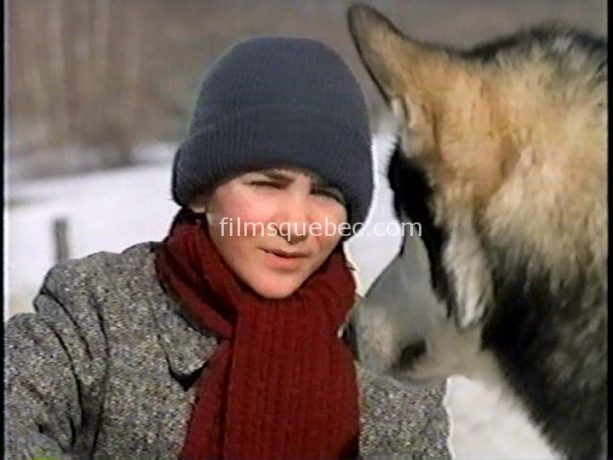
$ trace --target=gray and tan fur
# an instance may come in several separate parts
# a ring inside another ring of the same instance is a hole
[[[607,422],[607,197],[607,40],[555,23],[534,27],[465,51],[421,42],[402,33],[385,16],[368,6],[355,5],[349,11],[349,28],[363,62],[399,121],[399,142],[388,171],[398,218],[422,223],[422,238],[406,236],[401,252],[377,279],[363,301],[352,311],[345,333],[364,365],[407,383],[426,383],[457,374],[503,384],[518,400],[555,450],[567,458],[595,458],[605,456]]]

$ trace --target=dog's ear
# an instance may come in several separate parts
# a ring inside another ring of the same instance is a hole
[[[409,52],[405,48],[405,38],[402,34],[388,18],[372,7],[357,4],[350,7],[347,14],[349,29],[354,43],[362,61],[373,80],[388,103],[402,93],[402,76],[404,72],[402,60],[397,58]]]
[[[434,147],[435,140],[433,131],[437,116],[436,111],[444,94],[462,67],[456,56],[443,48],[422,43],[405,35],[385,16],[374,8],[364,5],[354,5],[348,9],[348,24],[353,41],[364,65],[397,119],[411,131],[414,154]]]

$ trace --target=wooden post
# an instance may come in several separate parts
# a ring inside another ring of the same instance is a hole
[[[66,260],[70,257],[69,254],[68,238],[67,235],[68,223],[67,218],[63,217],[58,217],[53,220],[53,227],[55,250],[55,263]]]

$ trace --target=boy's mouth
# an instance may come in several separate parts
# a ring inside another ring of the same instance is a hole
[[[264,249],[264,251],[270,254],[283,258],[292,259],[303,258],[308,257],[308,253],[301,251],[287,251],[276,249]]]

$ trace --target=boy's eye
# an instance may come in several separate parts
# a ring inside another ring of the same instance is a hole
[[[278,189],[282,188],[280,184],[276,182],[260,180],[249,181],[249,185],[257,187],[269,187],[277,189]]]
[[[339,202],[340,204],[345,205],[345,200],[341,192],[336,189],[332,188],[317,188],[313,190],[314,194],[327,197],[335,200]]]

